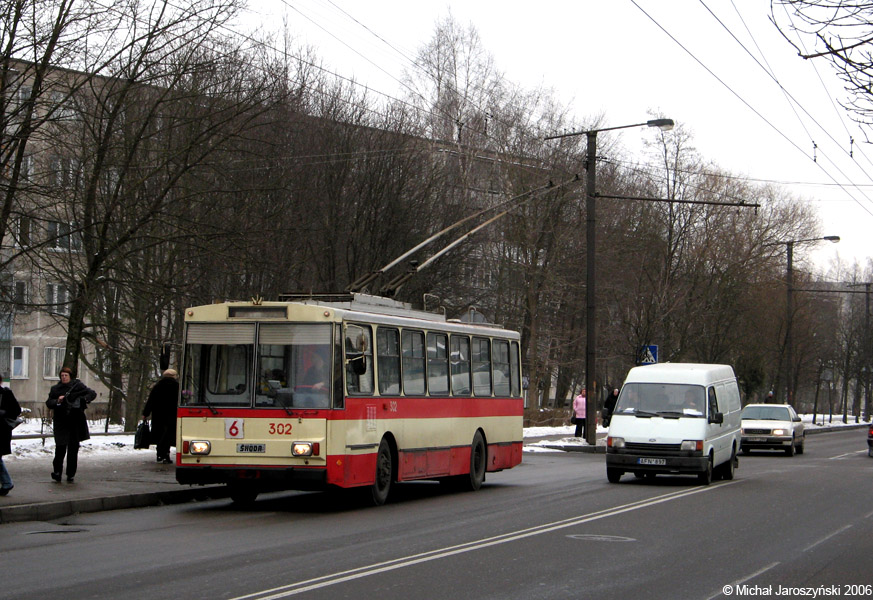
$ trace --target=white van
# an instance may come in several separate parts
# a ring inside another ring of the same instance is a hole
[[[735,375],[731,366],[710,364],[666,363],[631,368],[623,385],[610,422],[607,440],[606,457],[607,479],[615,484],[626,471],[640,478],[657,474],[696,474],[701,484],[708,485],[714,476],[733,480],[741,438],[740,418],[741,402]]]

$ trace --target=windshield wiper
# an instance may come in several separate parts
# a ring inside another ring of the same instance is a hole
[[[659,416],[659,414],[654,412],[646,411],[638,409],[634,411],[634,416],[645,418],[649,418]]]
[[[284,410],[288,416],[294,416],[293,412],[288,406],[285,401],[285,396],[290,396],[291,400],[291,404],[293,407],[293,394],[277,394],[277,399]]]

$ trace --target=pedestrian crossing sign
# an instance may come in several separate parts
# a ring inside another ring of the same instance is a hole
[[[658,361],[658,345],[646,345],[641,348],[639,364],[643,365],[652,364],[656,364]]]

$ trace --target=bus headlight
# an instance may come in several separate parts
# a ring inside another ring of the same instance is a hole
[[[189,444],[189,449],[191,454],[196,455],[208,455],[211,450],[211,443],[208,441],[191,441]]]
[[[299,457],[306,457],[316,455],[319,453],[319,443],[307,442],[293,442],[291,448],[292,456]]]

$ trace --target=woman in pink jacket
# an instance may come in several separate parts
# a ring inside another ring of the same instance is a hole
[[[584,389],[573,399],[573,410],[576,417],[576,422],[575,437],[584,436],[586,419],[586,392]]]

